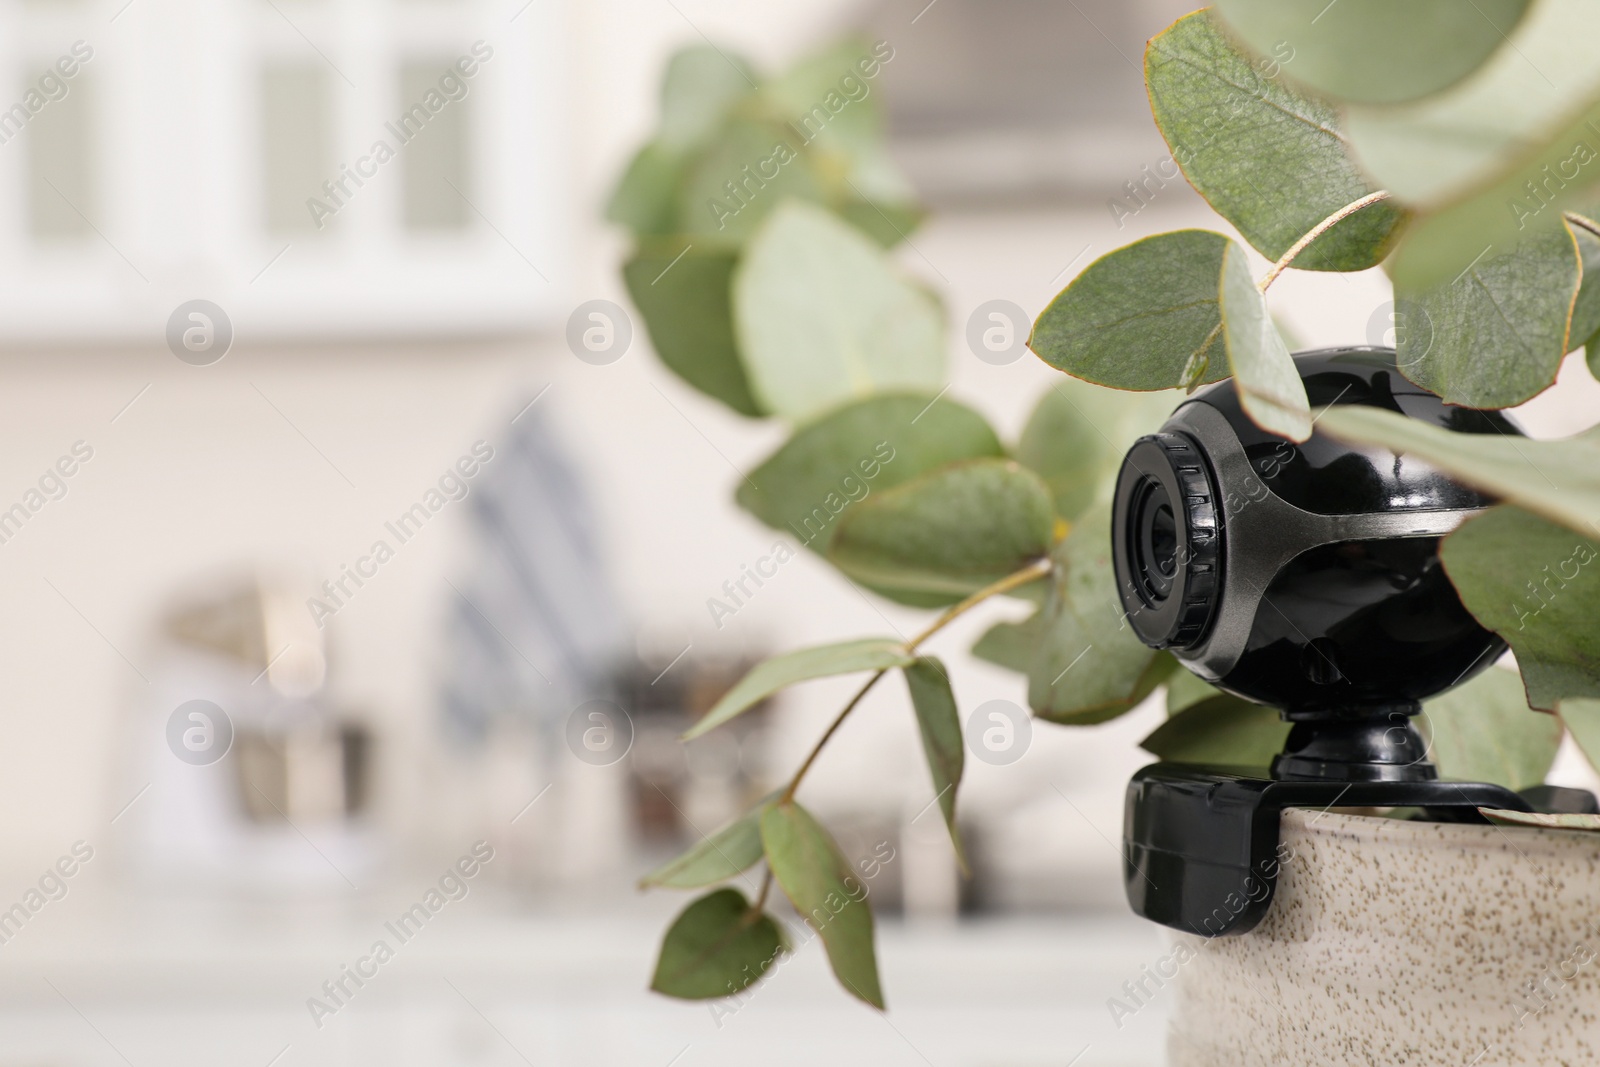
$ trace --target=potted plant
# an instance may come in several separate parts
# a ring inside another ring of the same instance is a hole
[[[956,804],[964,757],[961,721],[943,664],[923,646],[951,620],[1001,595],[1033,603],[1030,619],[993,626],[973,651],[1023,674],[1035,716],[1067,726],[1106,722],[1164,688],[1169,719],[1143,746],[1168,761],[1265,763],[1288,731],[1277,714],[1201,683],[1126,628],[1112,575],[1106,502],[1125,448],[1198,386],[1230,378],[1247,415],[1291,449],[1315,433],[1411,456],[1503,501],[1443,540],[1442,563],[1467,609],[1511,646],[1520,672],[1492,669],[1425,707],[1434,758],[1447,775],[1523,788],[1543,781],[1564,734],[1600,758],[1600,483],[1600,435],[1550,441],[1462,435],[1363,407],[1312,409],[1266,300],[1284,270],[1359,271],[1381,264],[1394,282],[1398,365],[1408,379],[1463,408],[1512,408],[1550,387],[1570,350],[1600,356],[1599,226],[1585,199],[1600,200],[1600,84],[1579,48],[1600,17],[1577,3],[1221,0],[1152,38],[1144,59],[1152,111],[1182,175],[1271,267],[1253,277],[1242,243],[1218,231],[1186,230],[1138,240],[1089,264],[1037,319],[1028,346],[1064,376],[1044,395],[1018,442],[1005,445],[980,414],[943,393],[944,323],[938,300],[884,254],[920,216],[884,151],[873,80],[892,47],[852,41],[769,81],[740,60],[703,48],[676,56],[665,80],[661,134],[630,165],[609,212],[638,238],[624,274],[659,354],[685,381],[748,416],[785,419],[792,435],[736,489],[740,505],[881,596],[937,612],[914,638],[870,637],[787,653],[757,666],[685,735],[690,742],[786,687],[824,676],[863,673],[864,683],[783,786],[748,813],[645,879],[649,886],[705,890],[667,930],[652,988],[687,999],[740,995],[787,951],[783,929],[765,909],[775,884],[820,939],[845,990],[883,1008],[865,883],[799,799],[808,768],[863,695],[890,674],[903,679],[958,857]],[[1180,985],[1172,1049],[1179,1064],[1303,1062],[1574,1063],[1594,1060],[1592,899],[1600,871],[1599,816],[1495,816],[1528,825],[1452,825],[1334,812],[1286,813],[1278,894],[1266,923],[1242,937],[1178,940],[1169,979]],[[756,899],[721,884],[760,863],[766,867]]]

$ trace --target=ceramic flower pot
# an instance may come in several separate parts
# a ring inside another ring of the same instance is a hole
[[[1493,1067],[1600,1064],[1600,835],[1524,828],[1428,823],[1290,810],[1282,815],[1282,865],[1273,906],[1265,920],[1249,934],[1212,940],[1181,936],[1169,1051],[1172,1067],[1383,1066]]]

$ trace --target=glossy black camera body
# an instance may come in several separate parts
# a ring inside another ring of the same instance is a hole
[[[1441,780],[1411,719],[1424,701],[1489,667],[1506,647],[1463,607],[1437,556],[1440,539],[1495,501],[1452,481],[1425,463],[1387,450],[1346,445],[1318,433],[1298,445],[1261,430],[1243,412],[1231,379],[1208,386],[1182,403],[1158,433],[1137,440],[1126,456],[1114,494],[1112,557],[1128,623],[1145,644],[1171,652],[1185,667],[1225,691],[1278,709],[1293,728],[1271,768],[1207,767],[1161,763],[1142,769],[1130,783],[1125,821],[1125,885],[1135,912],[1179,930],[1209,936],[1246,932],[1266,915],[1275,882],[1278,817],[1283,807],[1369,806],[1421,808],[1440,819],[1479,819],[1478,806],[1531,811],[1530,799],[1498,785]],[[1455,432],[1521,435],[1501,413],[1453,407],[1401,376],[1390,349],[1345,347],[1295,357],[1313,409],[1350,403],[1381,407]],[[1588,793],[1545,788],[1537,797],[1545,807],[1592,807]]]
[[[1260,429],[1243,413],[1231,380],[1206,387],[1180,406],[1159,433],[1138,440],[1125,459],[1115,496],[1113,552],[1124,607],[1134,632],[1148,645],[1169,650],[1196,674],[1237,695],[1293,713],[1361,709],[1408,710],[1492,663],[1506,647],[1463,608],[1437,557],[1439,538],[1494,502],[1411,457],[1349,446],[1316,433],[1298,446]],[[1344,349],[1296,357],[1312,406],[1358,404],[1380,407],[1458,432],[1521,435],[1501,413],[1452,407],[1401,377],[1388,350]]]

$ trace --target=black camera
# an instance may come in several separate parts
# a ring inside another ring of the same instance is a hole
[[[1292,725],[1283,749],[1269,768],[1206,767],[1161,763],[1142,769],[1130,784],[1125,821],[1125,884],[1135,912],[1183,931],[1210,936],[1245,932],[1260,921],[1271,902],[1279,812],[1285,807],[1371,806],[1420,808],[1436,819],[1479,820],[1478,807],[1532,810],[1530,798],[1493,784],[1441,781],[1412,719],[1424,701],[1490,666],[1506,646],[1463,607],[1437,556],[1440,538],[1495,502],[1408,455],[1341,443],[1318,433],[1297,445],[1258,428],[1243,411],[1231,380],[1198,391],[1178,408],[1159,432],[1137,440],[1124,460],[1115,491],[1111,540],[1117,581],[1129,625],[1148,646],[1169,651],[1187,668],[1226,692],[1278,709]],[[1390,349],[1342,347],[1295,356],[1312,408],[1355,403],[1379,407],[1456,432],[1521,435],[1502,413],[1455,407],[1402,377]],[[1592,806],[1589,795],[1541,786],[1541,807]]]

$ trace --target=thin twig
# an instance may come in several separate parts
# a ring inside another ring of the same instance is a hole
[[[774,879],[772,869],[768,866],[758,895],[750,910],[759,914],[764,908]]]
[[[1600,237],[1600,223],[1577,212],[1567,211],[1562,214],[1566,221],[1587,231],[1596,237]]]
[[[1005,593],[1049,574],[1053,568],[1053,561],[1047,556],[979,591],[944,611],[934,622],[903,645],[908,655],[955,619],[978,604],[994,596]],[[791,802],[801,781],[825,745],[848,716],[879,680],[888,672],[888,667],[877,671],[856,693],[835,718],[802,763],[777,803],[786,804]]]
[[[1306,247],[1328,230],[1347,217],[1373,204],[1389,198],[1391,194],[1387,191],[1377,191],[1359,199],[1339,209],[1320,222],[1295,242],[1278,260],[1258,284],[1258,289],[1263,293]]]

